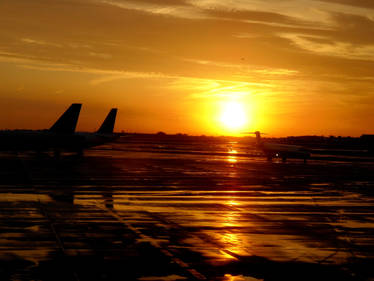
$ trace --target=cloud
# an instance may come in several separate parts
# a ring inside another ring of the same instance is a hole
[[[197,19],[206,18],[206,16],[198,9],[190,5],[186,5],[186,2],[182,2],[177,4],[176,1],[167,1],[163,2],[157,1],[129,1],[107,0],[100,0],[100,2],[106,4],[115,6],[120,8],[140,11],[144,12],[158,15],[178,17],[192,19]]]
[[[61,1],[50,6],[48,13],[44,13],[42,8],[46,1],[21,1],[17,2],[17,10],[11,9],[13,4],[5,1],[4,9],[0,13],[4,21],[4,28],[0,32],[1,51],[6,52],[13,52],[32,59],[62,63],[93,69],[120,70],[142,73],[164,73],[168,75],[187,76],[199,76],[209,79],[234,79],[238,77],[249,77],[248,73],[254,68],[263,69],[272,72],[284,69],[315,76],[326,72],[337,71],[354,75],[351,62],[345,60],[354,58],[365,59],[365,54],[371,51],[369,34],[371,25],[370,19],[356,16],[346,18],[338,13],[331,13],[325,8],[336,4],[302,0],[300,3],[288,0],[280,1],[199,1],[180,2],[171,0],[166,2],[158,1],[114,1],[120,4],[150,7],[156,5],[162,8],[172,7],[170,15],[174,14],[176,8],[187,8],[203,17],[194,19],[181,17],[167,16],[142,10],[132,10],[101,2],[88,2],[72,7],[71,2]],[[310,21],[309,17],[303,18],[306,3],[312,4],[305,13],[313,13],[314,20]],[[361,71],[369,72],[370,65],[357,65]],[[1,34],[7,30],[13,30],[11,34],[3,40]],[[353,28],[343,28],[347,21],[356,26]],[[26,26],[34,26],[25,37]],[[311,50],[308,44],[316,48],[322,48],[319,52]],[[22,20],[15,22],[12,13]],[[26,38],[28,42],[19,42],[19,38]],[[48,43],[57,44],[62,47],[57,48]],[[62,8],[67,11],[63,14],[59,12]],[[361,44],[369,45],[364,49]],[[23,8],[27,4],[28,12]],[[53,25],[45,24],[54,21]],[[348,56],[352,49],[353,55]],[[292,16],[298,12],[298,17]]]
[[[356,45],[356,44],[334,41],[327,37],[313,37],[311,36],[307,37],[300,34],[283,34],[282,36],[289,39],[296,45],[302,49],[306,50],[306,51],[332,57],[341,57],[341,58],[357,60],[374,61],[374,45],[369,46],[363,45]]]
[[[174,6],[191,6],[191,5],[188,0],[161,0],[163,1],[157,0],[116,0],[117,2],[122,3],[142,3],[144,6],[144,4],[153,5]]]
[[[17,64],[19,68],[51,72],[62,72],[85,73],[99,76],[90,80],[90,84],[95,86],[103,83],[107,83],[123,79],[163,79],[168,88],[180,88],[197,90],[207,90],[211,93],[219,91],[238,89],[250,86],[267,86],[260,83],[255,83],[235,81],[214,79],[207,79],[190,76],[182,76],[151,72],[139,72],[129,71],[107,70],[84,67],[78,65],[49,62],[38,60],[34,58],[22,56],[21,54],[9,53],[0,52],[0,62],[12,62]]]
[[[317,0],[320,1],[330,3],[335,3],[340,4],[347,5],[355,7],[362,7],[367,8],[374,9],[374,2],[371,0]]]
[[[220,20],[245,21],[269,25],[289,26],[293,27],[300,26],[309,26],[315,28],[318,21],[320,28],[326,28],[327,14],[313,9],[308,9],[310,16],[306,19],[305,8],[303,18],[299,17],[298,8],[294,13],[289,13],[289,10],[293,10],[300,5],[279,4],[279,2],[271,2],[271,6],[263,1],[244,1],[240,0],[220,1],[209,0],[197,1],[150,1],[144,0],[140,1],[112,0],[98,0],[102,3],[126,9],[140,11],[157,15],[163,15],[182,18],[191,19]],[[293,1],[283,1],[282,3],[288,3]]]
[[[89,52],[88,54],[93,57],[95,57],[103,59],[111,59],[112,57],[112,55],[110,54],[103,53]]]
[[[20,0],[16,2],[4,0],[0,14],[3,26],[0,32],[0,49],[2,58],[24,67],[39,67],[47,71],[85,71],[97,75],[91,83],[99,85],[133,77],[176,79],[185,77],[189,80],[200,78],[209,81],[230,81],[256,83],[263,85],[279,85],[284,88],[297,89],[302,81],[312,81],[316,84],[323,84],[329,79],[339,82],[340,77],[349,77],[353,80],[373,76],[373,37],[371,33],[373,22],[367,9],[347,6],[348,1],[336,1],[290,0],[277,1],[273,0],[181,1],[174,0],[160,1],[153,0],[131,1],[110,0],[102,1],[79,1],[74,6],[75,1]],[[44,11],[48,3],[48,14]]]
[[[28,38],[22,38],[21,41],[25,43],[38,45],[47,46],[62,47],[62,45],[50,42],[42,41],[44,40],[39,40]]]
[[[374,45],[374,38],[373,34],[374,26],[374,10],[373,13],[373,19],[370,19],[369,17],[343,13],[331,13],[331,16],[336,25],[336,31],[331,34],[332,39],[339,41],[343,41],[351,44]]]
[[[315,23],[306,21],[301,19],[288,16],[280,13],[272,12],[257,10],[246,10],[224,9],[212,8],[210,9],[205,9],[204,12],[211,17],[218,19],[227,19],[237,21],[244,21],[258,23],[275,25],[284,26],[295,27],[299,26],[304,27],[311,27],[315,28]]]

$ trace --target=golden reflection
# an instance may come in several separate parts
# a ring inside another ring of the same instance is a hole
[[[224,277],[225,278],[224,281],[260,281],[264,279],[259,279],[248,276],[238,275],[237,276],[229,274],[225,274]]]
[[[235,156],[231,156],[231,155],[227,157],[227,161],[230,163],[236,163],[237,162],[237,158]]]
[[[228,200],[230,201],[226,201],[225,204],[229,206],[239,206],[240,204],[240,203],[234,200]]]
[[[222,234],[221,233],[220,241],[223,246],[224,247],[220,250],[224,258],[231,260],[233,259],[237,259],[236,255],[244,256],[247,255],[245,248],[242,247],[243,242],[240,236],[236,233],[231,231],[232,230],[226,230],[230,232],[226,232]]]
[[[231,154],[227,157],[227,161],[230,163],[236,163],[237,161],[237,157],[235,155],[239,152],[233,147],[238,143],[234,141],[229,143],[231,144],[228,147],[228,153]]]
[[[239,246],[237,245],[241,242],[240,241],[238,237],[235,233],[225,233],[225,235],[223,237],[222,242],[229,246],[227,250],[231,250],[229,251],[234,252],[233,250],[237,249]]]
[[[224,217],[221,225],[222,227],[222,233],[219,234],[219,240],[223,247],[221,250],[223,257],[227,259],[236,259],[235,255],[231,255],[230,253],[241,255],[246,255],[245,248],[242,247],[243,243],[242,244],[241,236],[236,233],[234,228],[242,226],[239,221],[241,214],[239,210],[234,210],[232,211],[228,211],[223,214]],[[240,206],[240,202],[237,201],[233,198],[228,197],[228,200],[224,204],[230,207],[236,207]]]

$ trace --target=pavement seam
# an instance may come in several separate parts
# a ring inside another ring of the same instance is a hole
[[[195,279],[200,280],[207,280],[207,278],[202,274],[196,270],[192,268],[185,262],[179,258],[174,256],[172,252],[167,249],[163,248],[157,241],[155,241],[150,237],[144,234],[136,228],[134,227],[129,223],[125,221],[122,217],[112,210],[109,209],[104,206],[98,202],[97,202],[96,206],[101,209],[105,211],[115,218],[140,237],[140,238],[150,242],[151,245],[157,248],[164,254],[169,257],[177,264],[192,275]]]
[[[57,232],[51,219],[48,213],[42,204],[38,190],[33,183],[31,174],[24,159],[22,158],[21,160],[18,156],[18,158],[20,161],[24,175],[24,176],[26,180],[29,184],[36,195],[37,195],[39,208],[42,214],[47,220],[53,234],[54,234],[58,247],[65,257],[67,257],[65,247],[64,249],[63,244],[60,237]],[[77,274],[73,269],[72,271],[73,277],[76,281],[80,281],[80,280]]]

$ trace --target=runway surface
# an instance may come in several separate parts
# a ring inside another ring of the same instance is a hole
[[[197,152],[207,149],[196,144],[183,146],[185,151],[197,153],[172,153],[170,147],[146,143],[124,142],[86,151],[84,158],[66,155],[57,160],[49,156],[26,153],[15,155],[4,153],[0,155],[0,280],[374,280],[374,164],[369,161],[361,162],[312,160],[306,164],[297,159],[284,163],[277,161],[270,163],[261,157],[237,157],[236,143],[210,145],[211,156]]]

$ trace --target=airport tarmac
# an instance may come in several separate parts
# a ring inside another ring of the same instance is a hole
[[[210,148],[210,155],[205,155],[188,146],[183,149],[197,153],[171,153],[170,147],[140,142],[121,142],[86,151],[83,158],[65,154],[58,160],[48,155],[36,155],[32,153],[20,153],[16,155],[6,153],[0,154],[0,280],[219,280],[374,280],[374,162],[313,160],[305,164],[300,160],[267,162],[263,157],[237,157],[236,143]]]

